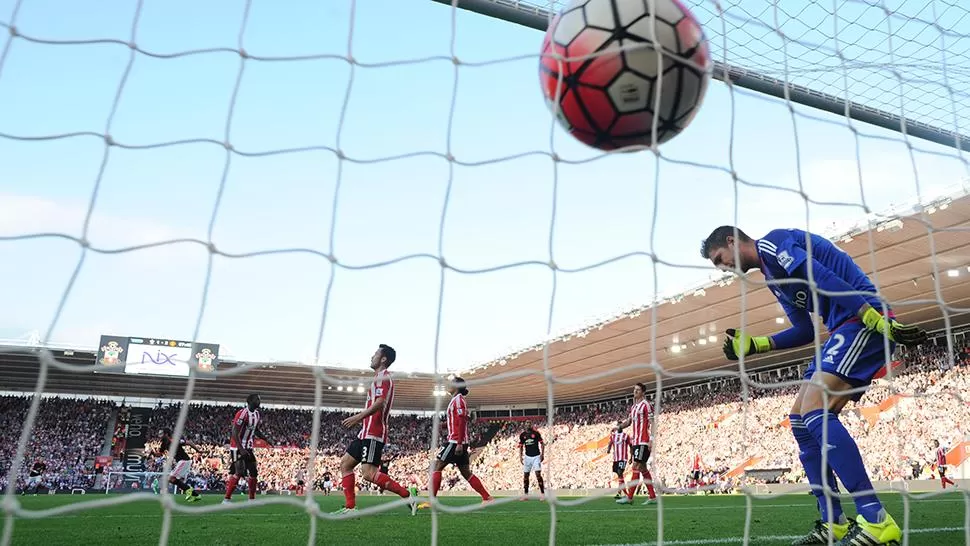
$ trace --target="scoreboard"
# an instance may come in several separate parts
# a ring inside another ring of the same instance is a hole
[[[106,335],[101,335],[95,366],[95,372],[143,375],[187,377],[190,369],[194,365],[200,372],[212,372],[217,369],[219,362],[219,345],[215,344],[160,338],[126,337]]]

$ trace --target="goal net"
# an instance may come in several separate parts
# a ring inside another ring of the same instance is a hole
[[[49,3],[42,0],[0,0],[0,243],[10,319],[0,324],[0,338],[41,328],[31,389],[4,455],[2,546],[19,542],[37,520],[82,514],[93,519],[121,504],[151,502],[162,509],[159,544],[173,543],[176,526],[239,510],[239,504],[186,504],[170,488],[46,504],[18,495],[39,452],[37,430],[71,433],[42,409],[50,392],[181,398],[171,422],[174,443],[200,427],[193,409],[203,382],[226,385],[223,400],[244,401],[253,369],[313,369],[310,382],[283,386],[265,400],[279,405],[312,391],[314,411],[300,417],[299,474],[310,490],[336,456],[323,446],[340,422],[325,405],[339,399],[352,412],[363,405],[361,381],[327,371],[332,364],[360,363],[378,342],[388,341],[400,351],[396,380],[426,373],[434,389],[417,409],[431,412],[428,439],[408,457],[422,461],[420,483],[430,481],[452,378],[464,377],[476,413],[504,423],[478,451],[471,467],[497,495],[493,506],[420,494],[430,507],[405,524],[389,518],[406,500],[369,503],[354,514],[331,514],[338,502],[313,495],[258,496],[254,507],[291,506],[307,516],[308,543],[361,536],[345,519],[360,518],[429,542],[511,528],[524,543],[787,544],[817,517],[787,415],[810,358],[822,359],[828,332],[820,326],[809,347],[726,361],[721,351],[725,330],[738,327],[763,336],[791,325],[761,276],[721,275],[697,255],[697,243],[718,225],[735,225],[756,237],[778,227],[808,230],[835,240],[865,270],[900,320],[931,332],[925,348],[884,354],[886,366],[864,396],[842,411],[877,490],[909,541],[970,545],[970,498],[939,489],[936,441],[955,480],[965,479],[970,429],[966,234],[970,229],[970,113],[970,9],[954,1],[687,1],[711,42],[715,81],[690,128],[655,151],[607,154],[584,147],[564,133],[542,101],[537,79],[541,32],[564,3],[485,0],[191,3],[187,2]],[[91,391],[93,368],[57,359],[52,347],[74,347],[107,332],[149,332],[194,342],[214,338],[255,364],[203,371],[198,358],[156,393],[125,375],[109,393]],[[632,482],[616,483],[604,453],[612,426],[628,414],[634,384],[645,383],[653,415],[649,482],[659,493],[653,506],[615,507],[613,500]],[[520,503],[523,475],[517,435],[528,418],[545,438],[543,512]],[[168,456],[159,472],[107,473],[105,491],[134,475],[142,490],[176,466]],[[23,364],[21,346],[0,348],[3,365]],[[77,375],[77,384],[50,380],[61,371]],[[276,512],[253,512],[271,530]]]
[[[794,7],[777,2],[746,0],[726,3],[695,0],[686,3],[705,28],[716,64],[713,77],[737,86],[784,100],[789,106],[804,105],[958,149],[967,150],[967,119],[959,107],[970,89],[961,58],[968,47],[966,29],[962,27],[968,10],[957,2],[929,2],[902,0],[895,2],[812,2]],[[547,2],[488,0],[466,0],[458,6],[543,31],[553,15],[569,4],[563,0]],[[449,0],[434,0],[449,5]]]

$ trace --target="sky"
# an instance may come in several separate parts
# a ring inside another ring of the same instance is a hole
[[[574,140],[555,124],[537,83],[540,32],[424,0],[253,1],[241,40],[245,1],[145,0],[132,38],[136,2],[117,0],[23,0],[14,22],[20,33],[48,40],[79,42],[110,39],[123,43],[44,45],[16,37],[6,48],[0,83],[0,177],[0,339],[22,340],[35,330],[45,337],[66,291],[63,308],[47,342],[94,348],[101,334],[175,338],[221,344],[221,356],[364,367],[379,342],[396,347],[400,372],[463,369],[710,278],[714,270],[698,254],[699,241],[716,226],[735,222],[754,236],[780,226],[816,229],[863,218],[862,191],[871,211],[944,191],[967,180],[967,164],[954,150],[918,140],[912,156],[898,134],[862,124],[857,129],[876,138],[855,139],[844,118],[797,106],[795,119],[786,103],[713,81],[697,117],[685,132],[661,147],[661,159],[648,152],[604,156]],[[773,69],[810,58],[807,53],[772,46],[767,37],[723,42],[716,19],[709,26],[715,53],[736,63],[763,61]],[[966,111],[965,94],[931,99],[908,86],[904,102],[927,112]],[[900,110],[899,91],[859,80],[849,90]],[[216,249],[231,254],[264,253],[242,258],[212,257],[203,245],[186,243],[124,251],[131,247],[175,239],[211,240]],[[727,9],[731,17],[757,17],[770,27],[776,14],[758,0],[737,0],[752,9]],[[850,25],[844,32],[856,50],[905,47],[906,40],[866,42]],[[817,37],[804,30],[812,10],[789,18],[804,42],[825,41],[825,24]],[[850,18],[858,25],[892,23],[860,7]],[[109,253],[84,252],[78,242],[59,237],[10,238],[55,233],[71,235]],[[0,22],[10,26],[15,0],[0,0]],[[555,273],[548,264],[573,271],[632,253],[640,254],[579,272]],[[239,44],[250,56],[315,59],[241,61]],[[124,43],[131,41],[157,56],[134,54]],[[809,198],[838,205],[808,204],[797,192],[800,183]],[[105,147],[104,133],[132,148]],[[83,252],[85,258],[75,283],[66,288]],[[734,184],[731,169],[743,180],[770,188]],[[931,56],[918,70],[944,65]],[[311,249],[317,252],[269,253],[280,249]],[[943,14],[958,22],[962,7]],[[647,252],[672,265],[653,265]],[[173,57],[179,51],[219,50]],[[99,179],[89,223],[84,223]],[[246,155],[228,154],[225,142]],[[552,151],[569,162],[554,163]]]

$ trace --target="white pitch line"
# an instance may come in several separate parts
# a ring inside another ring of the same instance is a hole
[[[652,542],[617,544],[604,544],[596,546],[660,546],[664,545],[673,546],[695,546],[710,545],[733,544],[744,544],[744,537],[724,537],[722,538],[698,539],[676,540],[664,540],[662,543]],[[802,535],[771,535],[769,536],[754,536],[750,537],[748,543],[758,543],[776,541],[785,541],[792,540]],[[961,527],[940,527],[936,528],[909,529],[909,534],[943,533],[946,532],[963,532],[966,530]]]
[[[208,517],[219,516],[244,515],[248,517],[279,517],[283,516],[306,517],[307,513],[303,510],[289,514],[285,513],[276,513],[254,512],[247,506],[246,508],[230,509],[202,514],[196,514],[189,512],[173,512],[173,515],[202,516]],[[39,519],[108,518],[116,517],[121,518],[154,518],[161,517],[162,512],[151,514],[119,514],[73,513],[48,516]],[[543,512],[528,510],[502,510],[483,508],[482,509],[460,513],[438,512],[443,515],[509,515],[534,516],[543,514]],[[635,512],[637,507],[585,508],[556,507],[564,513],[602,513]],[[662,511],[688,511],[721,510],[725,507],[707,506],[700,507],[665,507]],[[355,515],[354,519],[376,516],[410,516],[409,512],[405,513],[402,508],[401,513],[389,511],[374,513],[364,513]],[[817,505],[813,503],[778,504],[768,505],[759,508],[775,508],[812,507]],[[651,505],[640,511],[647,512],[655,511],[656,505]],[[935,500],[924,502],[956,502],[956,500],[943,499]],[[35,519],[20,517],[21,520]],[[423,509],[419,514],[426,512],[431,512]],[[957,500],[962,503],[962,498]]]
[[[207,517],[218,516],[275,517],[306,517],[307,513],[303,510],[291,513],[277,513],[255,512],[251,510],[259,507],[251,507],[241,503],[236,503],[240,508],[197,514],[189,512],[173,512],[173,515],[203,516]],[[627,507],[619,506],[607,508],[574,508],[558,506],[556,508],[564,513],[600,513],[609,512],[613,513],[632,512],[656,513],[657,504],[644,507],[639,506]],[[162,512],[150,514],[114,514],[80,513],[54,515],[36,519],[113,518],[161,518]],[[454,514],[441,511],[439,513],[447,516],[458,515],[510,515],[535,516],[543,512],[515,510],[500,510],[484,507],[478,510]],[[756,507],[756,510],[808,507],[816,507],[816,502],[802,503],[768,504]],[[695,507],[678,506],[664,508],[662,512],[673,511],[690,511],[723,510],[725,506],[714,506],[706,505]],[[402,508],[400,511],[386,511],[375,513],[363,513],[356,515],[354,519],[376,516],[410,516],[410,512]],[[957,498],[937,498],[923,500],[919,503],[963,503],[963,497]],[[18,517],[22,521],[36,518]],[[275,504],[266,504],[263,506],[272,506]],[[420,514],[427,511],[419,511]]]

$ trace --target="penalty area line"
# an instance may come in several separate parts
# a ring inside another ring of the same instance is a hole
[[[677,546],[698,546],[728,544],[744,544],[744,537],[722,537],[720,538],[698,539],[668,540],[664,540],[660,543],[654,541],[637,543],[613,544],[601,544],[595,546],[660,546],[664,545]],[[767,536],[753,536],[749,538],[748,543],[756,543],[793,540],[803,535],[769,535]],[[934,528],[909,529],[908,534],[945,533],[950,532],[963,532],[966,530],[961,527],[938,527]]]

